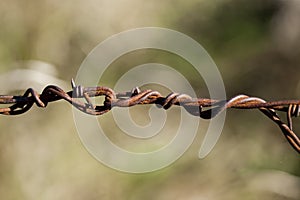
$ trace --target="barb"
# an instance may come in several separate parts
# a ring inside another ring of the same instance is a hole
[[[243,109],[258,109],[279,126],[285,137],[292,147],[300,154],[300,139],[294,132],[292,126],[292,117],[300,117],[300,100],[288,100],[267,102],[264,100],[257,97],[250,97],[246,95],[238,95],[228,100],[218,100],[202,98],[193,98],[186,94],[172,93],[165,97],[160,94],[159,92],[151,90],[146,90],[142,91],[137,87],[128,92],[117,93],[111,89],[106,87],[88,87],[76,86],[73,80],[71,81],[72,90],[68,92],[63,91],[61,88],[53,85],[48,86],[39,94],[31,88],[27,89],[23,96],[18,96],[0,95],[0,104],[13,104],[8,107],[0,108],[0,114],[7,115],[16,115],[24,113],[30,109],[35,104],[40,107],[46,107],[48,103],[64,99],[82,112],[92,115],[101,115],[109,111],[114,107],[129,107],[137,105],[151,104],[155,104],[160,108],[168,109],[174,105],[181,106],[192,115],[200,117],[204,119],[211,119],[221,112],[228,108]],[[91,97],[96,97],[104,95],[105,99],[102,105],[96,105],[91,101]],[[281,120],[276,111],[281,111],[286,113],[287,117],[287,124]],[[83,99],[86,101],[81,101],[78,99]]]

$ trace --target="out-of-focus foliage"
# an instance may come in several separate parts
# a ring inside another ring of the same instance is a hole
[[[158,26],[177,30],[190,36],[203,45],[215,61],[222,75],[228,96],[244,93],[271,100],[300,98],[300,25],[300,2],[296,0],[268,0],[264,1],[230,0],[210,1],[198,0],[176,1],[103,0],[69,1],[47,0],[13,0],[7,1],[1,0],[0,5],[0,93],[7,92],[11,89],[20,90],[27,88],[28,77],[17,75],[32,71],[36,74],[41,73],[52,83],[61,85],[67,83],[76,73],[81,63],[88,53],[100,42],[112,35],[128,29],[147,26]],[[62,102],[49,105],[46,109],[36,108],[21,116],[0,116],[0,199],[7,199],[164,199],[300,199],[300,158],[287,143],[276,126],[257,111],[229,111],[222,135],[212,153],[202,161],[196,158],[205,130],[199,130],[198,136],[188,151],[176,162],[167,168],[153,173],[138,175],[121,173],[108,168],[97,162],[85,149],[77,136],[70,106],[66,103]],[[142,63],[153,62],[164,63],[177,69],[188,78],[199,95],[208,96],[204,84],[199,82],[184,60],[163,52],[150,50],[130,53],[113,63],[102,83],[108,86],[113,86],[115,80],[130,68]],[[33,87],[40,88],[45,78],[40,79],[36,76],[30,83]],[[300,121],[296,118],[295,125],[296,132],[300,132]],[[3,82],[7,74],[13,74],[13,79]]]

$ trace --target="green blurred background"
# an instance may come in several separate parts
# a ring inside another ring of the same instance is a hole
[[[28,87],[33,87],[39,91],[48,84],[57,84],[70,91],[69,80],[75,76],[82,61],[97,44],[112,35],[129,29],[148,26],[156,26],[174,29],[190,36],[204,46],[216,63],[222,75],[228,97],[242,93],[259,97],[269,100],[300,98],[300,0],[269,0],[263,1],[229,0],[209,1],[199,0],[173,1],[103,0],[69,1],[47,0],[15,0],[7,1],[1,0],[0,8],[0,93],[6,94],[10,93],[19,94]],[[1,116],[0,121],[1,130],[0,139],[0,199],[130,199],[134,200],[171,199],[300,199],[300,157],[289,145],[282,135],[278,127],[256,110],[250,111],[232,110],[228,111],[224,129],[216,146],[206,159],[199,160],[197,156],[205,130],[199,130],[198,136],[187,152],[178,161],[166,168],[156,172],[136,175],[123,173],[108,168],[97,161],[86,151],[77,134],[73,119],[71,106],[64,102],[58,102],[49,105],[46,109],[34,108],[27,113],[19,116]],[[102,80],[101,84],[112,87],[117,79],[130,68],[139,64],[151,62],[163,63],[173,67],[183,73],[191,82],[197,94],[207,97],[206,88],[182,60],[165,52],[147,50],[134,52],[124,56],[113,63],[107,76]],[[300,120],[295,118],[295,129],[300,131]],[[116,142],[123,137],[112,136]],[[209,123],[201,120],[205,124]]]

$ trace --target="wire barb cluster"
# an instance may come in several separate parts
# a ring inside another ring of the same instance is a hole
[[[79,110],[90,115],[101,115],[109,111],[114,107],[129,107],[137,105],[150,104],[156,104],[157,107],[167,109],[174,105],[182,106],[188,112],[192,115],[200,117],[204,119],[210,119],[214,117],[219,113],[229,108],[244,109],[258,109],[279,126],[287,140],[296,151],[300,154],[300,138],[294,133],[292,125],[292,117],[300,117],[300,100],[293,100],[273,101],[267,102],[259,97],[250,97],[246,95],[238,95],[228,100],[218,100],[202,98],[193,98],[189,95],[176,93],[171,93],[165,97],[161,95],[158,91],[148,90],[142,91],[137,87],[128,92],[117,93],[108,87],[85,87],[78,85],[77,87],[73,80],[71,81],[72,91],[66,92],[57,86],[51,85],[48,86],[39,94],[31,88],[27,89],[25,93],[21,96],[0,95],[0,104],[12,104],[11,106],[2,108],[0,106],[0,114],[7,115],[16,115],[21,114],[27,111],[35,104],[40,107],[46,107],[49,102],[57,101],[62,99],[67,101]],[[96,97],[104,95],[105,99],[102,105],[97,105],[92,102],[91,97]],[[287,123],[284,123],[278,115],[276,111],[281,111],[286,113],[287,119]],[[78,99],[83,99],[86,101],[81,101]]]

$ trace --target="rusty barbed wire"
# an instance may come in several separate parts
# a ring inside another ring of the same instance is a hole
[[[238,95],[228,100],[218,100],[203,98],[193,98],[187,94],[171,93],[165,97],[161,95],[158,91],[148,90],[142,91],[137,87],[128,92],[117,93],[108,87],[90,87],[76,86],[73,80],[71,80],[72,90],[68,92],[63,91],[60,87],[53,85],[47,86],[40,94],[31,88],[27,89],[25,93],[21,96],[0,95],[0,104],[12,104],[11,106],[2,108],[0,106],[0,114],[7,115],[18,115],[26,112],[35,104],[39,107],[46,107],[48,103],[64,99],[82,112],[92,115],[102,115],[109,111],[114,107],[129,107],[137,105],[151,104],[155,104],[160,108],[167,109],[174,105],[180,106],[184,107],[186,111],[192,115],[205,119],[209,119],[213,118],[219,113],[228,108],[245,109],[258,109],[278,125],[287,140],[294,149],[300,154],[300,140],[293,130],[292,123],[292,117],[300,117],[300,100],[292,100],[272,101],[268,102],[258,97],[250,97],[246,95]],[[91,97],[96,97],[98,96],[104,96],[105,98],[103,105],[94,105],[91,100]],[[287,124],[281,120],[276,111],[281,111],[286,113],[287,119]],[[77,100],[81,98],[85,99],[85,102]]]

